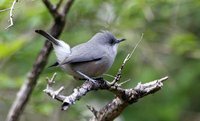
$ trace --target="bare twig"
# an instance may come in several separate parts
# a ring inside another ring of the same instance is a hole
[[[4,29],[7,29],[12,26],[13,26],[13,13],[14,7],[16,3],[17,1],[18,3],[18,0],[14,0],[10,9],[9,18],[10,18],[9,22],[10,20],[10,25],[9,25]]]
[[[139,41],[138,41],[136,45],[128,57],[127,60],[129,60],[132,56],[138,46],[142,40],[144,35],[144,33],[142,33],[142,34]]]
[[[10,10],[12,8],[8,8],[0,10],[0,12],[2,12]]]
[[[62,102],[63,102],[61,110],[62,108],[62,110],[66,110],[68,109],[70,105],[75,104],[76,100],[78,100],[88,92],[95,89],[98,89],[101,85],[97,83],[100,83],[100,81],[95,81],[95,83],[94,83],[91,81],[85,81],[85,83],[79,88],[75,88],[72,94],[68,96],[65,96],[55,92],[52,87],[52,85],[49,89],[49,84],[47,84],[47,86],[44,92],[51,96],[53,99],[53,97],[58,100]]]
[[[118,84],[120,86],[121,86],[126,83],[130,81],[131,81],[131,79],[127,79],[129,80],[126,80]]]
[[[64,90],[64,87],[62,86],[57,90],[55,91],[54,92],[52,87],[54,83],[55,85],[55,80],[56,74],[55,72],[51,79],[47,78],[47,84],[46,89],[43,90],[44,92],[51,96],[52,96],[53,99],[55,99],[55,98],[60,92]],[[63,98],[60,99],[59,97],[58,100],[62,100]]]
[[[159,89],[163,86],[163,82],[167,80],[168,78],[168,76],[167,76],[165,77],[164,77],[160,79],[149,82],[144,84],[138,83],[138,84],[134,89],[134,90],[142,95],[142,97],[150,93],[153,93]]]
[[[110,77],[114,79],[116,77],[110,74],[102,74],[105,76]]]
[[[47,86],[45,90],[43,90],[44,92],[50,95],[52,95],[53,100],[57,94],[58,95],[62,90],[63,92],[64,88],[63,86],[58,89],[59,90],[53,91],[48,91],[52,89],[52,86],[55,82],[55,80],[54,80],[56,76],[56,74],[55,72],[51,79],[47,78]]]
[[[139,44],[141,42],[143,38],[143,32],[140,39],[141,40],[139,40],[134,48],[131,53],[128,54],[124,60],[121,66],[118,71],[118,72],[115,77],[113,81],[110,83],[113,85],[116,83],[120,80],[122,71],[126,63],[132,56]]]

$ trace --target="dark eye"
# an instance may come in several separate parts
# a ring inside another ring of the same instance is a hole
[[[110,42],[110,44],[115,44],[115,40],[113,39],[111,39]]]

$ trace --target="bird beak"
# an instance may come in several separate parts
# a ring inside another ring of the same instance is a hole
[[[119,43],[126,40],[127,39],[122,38],[124,39],[119,39],[118,38],[117,43]]]

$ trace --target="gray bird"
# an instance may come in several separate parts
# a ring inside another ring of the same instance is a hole
[[[36,30],[35,32],[40,34],[48,39],[53,45],[54,50],[57,58],[57,62],[51,66],[55,66],[60,65],[62,69],[66,71],[67,73],[71,75],[76,79],[84,79],[84,77],[78,72],[80,72],[85,75],[92,78],[97,78],[99,77],[107,71],[112,65],[115,59],[117,52],[117,48],[119,43],[125,40],[126,39],[116,39],[114,35],[111,32],[107,31],[100,32],[96,34],[87,42],[78,45],[70,49],[70,46],[64,42],[60,40],[54,38],[54,37],[42,30]]]

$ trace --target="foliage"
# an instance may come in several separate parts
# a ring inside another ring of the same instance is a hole
[[[118,54],[114,64],[107,74],[115,75],[123,60],[132,49],[139,39],[142,33],[144,33],[144,37],[142,42],[139,46],[131,59],[127,64],[123,72],[123,80],[132,79],[127,83],[123,87],[133,87],[139,82],[150,81],[169,74],[170,79],[166,82],[166,86],[157,94],[150,96],[127,108],[118,119],[122,121],[179,121],[188,121],[199,120],[200,104],[199,82],[200,74],[200,36],[199,32],[200,26],[199,22],[200,18],[200,1],[196,0],[114,0],[103,1],[99,0],[76,0],[68,16],[66,28],[61,37],[61,39],[73,46],[88,40],[97,32],[101,30],[108,30],[112,32],[119,38],[125,37],[127,40],[119,46]],[[0,15],[0,104],[0,119],[5,119],[6,114],[18,90],[25,79],[28,72],[31,68],[36,57],[44,42],[44,38],[35,34],[34,29],[42,29],[47,30],[52,24],[52,18],[41,1],[34,0],[28,1],[19,1],[14,10],[14,26],[6,30],[4,29],[8,24],[9,11],[1,12]],[[21,121],[28,119],[30,121],[37,120],[57,120],[61,121],[67,120],[71,121],[80,120],[85,121],[92,115],[86,107],[86,103],[92,105],[98,108],[102,106],[112,98],[112,94],[102,91],[94,92],[89,94],[75,105],[67,112],[61,112],[59,109],[60,103],[50,100],[42,91],[46,85],[45,76],[51,76],[55,71],[58,72],[58,87],[63,84],[66,88],[66,94],[71,92],[74,86],[78,86],[80,82],[74,80],[64,72],[57,68],[48,68],[46,67],[41,76],[26,110]],[[0,9],[9,8],[13,2],[9,0],[0,0]],[[49,59],[49,65],[55,61],[55,56],[53,52]],[[105,76],[105,78],[112,80],[112,78]],[[56,3],[58,0],[52,0]]]

